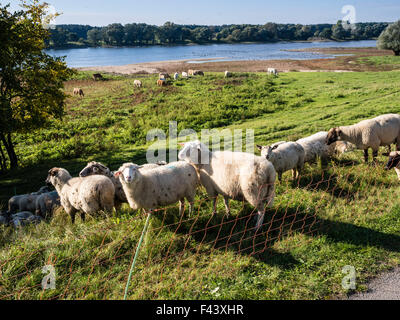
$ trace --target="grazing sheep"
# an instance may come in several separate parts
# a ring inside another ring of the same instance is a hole
[[[305,158],[304,162],[310,164],[316,162],[319,157],[322,164],[326,164],[331,155],[332,151],[335,147],[331,148],[325,143],[328,132],[322,131],[307,137],[295,141],[302,146],[305,152]]]
[[[182,78],[188,78],[188,73],[186,72],[182,72]]]
[[[73,94],[75,95],[79,95],[80,97],[84,97],[84,94],[82,89],[80,88],[74,88],[73,90]]]
[[[92,175],[103,175],[109,177],[113,183],[115,188],[115,195],[114,204],[117,211],[120,208],[122,204],[128,202],[120,180],[114,176],[114,172],[113,172],[107,167],[99,162],[91,161],[93,162],[89,162],[85,168],[80,171],[79,176],[82,177],[86,177]],[[151,170],[167,163],[158,163],[156,164],[146,164],[141,167],[140,171],[147,170]]]
[[[49,192],[51,190],[47,187],[40,187],[39,191],[28,194],[19,195],[13,196],[13,197],[9,199],[8,205],[8,209],[10,213],[15,213],[21,211],[29,211],[34,212],[36,208],[36,201],[37,197],[43,193]]]
[[[179,212],[182,216],[184,207],[184,199],[186,198],[189,203],[189,217],[193,207],[194,199],[198,182],[197,172],[193,166],[183,161],[179,161],[170,163],[164,166],[149,170],[140,170],[141,167],[132,163],[124,163],[114,175],[120,178],[123,188],[131,208],[135,210],[142,208],[146,210],[152,210],[162,206],[173,204],[179,201],[180,205]]]
[[[36,207],[35,214],[44,218],[51,216],[53,212],[57,207],[61,206],[60,197],[57,191],[52,191],[54,192],[45,193],[38,196],[36,200],[35,207]]]
[[[257,147],[261,152],[261,156],[272,162],[277,173],[279,181],[283,180],[282,179],[282,174],[288,170],[292,170],[292,175],[293,179],[297,179],[299,176],[304,165],[305,153],[304,149],[299,143],[293,142],[280,142],[271,146],[263,146],[257,145]]]
[[[103,80],[103,76],[101,74],[97,73],[95,74],[93,74],[93,80],[97,81],[98,80]]]
[[[388,161],[385,167],[385,170],[389,170],[393,168],[394,168],[395,171],[399,181],[400,179],[400,152],[398,151],[394,151],[389,153]]]
[[[205,188],[209,196],[213,198],[213,213],[216,213],[216,201],[219,194],[223,195],[227,216],[230,212],[229,205],[229,199],[239,200],[240,201],[245,200],[255,207],[258,211],[257,221],[256,225],[257,229],[262,225],[266,206],[272,206],[274,198],[274,188],[276,176],[276,172],[272,164],[264,158],[249,153],[225,151],[217,151],[211,152],[204,144],[197,140],[183,144],[184,148],[180,151],[178,156],[180,160],[184,160],[195,166],[200,178],[200,182]]]
[[[268,68],[267,71],[268,74],[272,74],[276,76],[278,75],[278,73],[277,69],[273,68]]]
[[[232,77],[232,73],[228,71],[225,71],[225,76],[224,74],[225,78],[227,78]]]
[[[179,74],[177,71],[174,75],[174,79],[175,81],[178,80],[179,76]]]
[[[166,80],[171,78],[169,74],[165,72],[163,73],[159,73],[159,79],[162,80]]]
[[[337,141],[347,141],[354,144],[356,148],[364,150],[364,159],[367,164],[368,161],[368,150],[370,147],[373,151],[373,160],[375,163],[378,152],[380,146],[386,146],[390,149],[390,145],[396,143],[397,150],[400,150],[400,115],[396,114],[385,114],[372,119],[364,120],[356,124],[348,126],[342,126],[330,129],[325,142],[329,145]]]
[[[167,81],[165,80],[160,79],[157,81],[157,85],[161,87],[166,86],[167,85]]]
[[[138,88],[141,88],[142,86],[142,82],[139,80],[134,80],[134,86]]]
[[[102,210],[109,212],[111,212],[114,206],[115,187],[111,180],[107,177],[99,175],[96,175],[83,178],[80,177],[72,178],[68,171],[62,168],[52,168],[49,172],[45,183],[53,184],[60,196],[61,204],[66,212],[71,216],[72,223],[74,223],[76,212],[81,212],[81,216],[82,220],[85,220],[85,214],[92,214]]]

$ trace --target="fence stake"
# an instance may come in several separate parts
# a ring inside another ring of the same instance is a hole
[[[146,222],[139,241],[135,254],[131,267],[127,282],[125,290],[124,299],[125,301],[127,298],[127,297],[129,286],[136,261],[137,257],[139,253],[142,242],[145,234],[146,234],[147,230],[151,215],[151,212],[149,212],[147,217]]]

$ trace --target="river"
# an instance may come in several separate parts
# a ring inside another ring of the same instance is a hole
[[[287,50],[294,50],[310,48],[345,47],[376,47],[376,40],[367,40],[363,41],[358,41],[336,42],[332,41],[322,42],[285,42],[252,44],[219,44],[197,45],[163,46],[126,47],[106,48],[101,47],[95,48],[88,48],[53,50],[45,51],[52,56],[66,56],[66,61],[69,67],[84,67],[101,66],[122,65],[157,61],[180,60],[196,60],[197,63],[203,59],[231,61],[236,60],[266,60],[291,59],[302,60],[324,58],[329,58],[333,56],[318,53],[308,52],[296,52]]]

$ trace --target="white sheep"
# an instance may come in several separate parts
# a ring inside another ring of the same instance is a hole
[[[225,71],[224,77],[227,78],[232,76],[232,73],[228,71]]]
[[[182,72],[182,78],[188,78],[188,73],[186,72]]]
[[[72,223],[74,223],[76,212],[81,212],[81,216],[82,220],[85,220],[85,214],[92,214],[102,210],[107,212],[111,212],[114,206],[114,200],[115,190],[114,185],[109,178],[101,175],[96,175],[83,178],[80,177],[72,178],[68,171],[62,168],[52,168],[49,172],[45,183],[51,183],[56,189],[60,196],[61,204],[66,212],[71,216]]]
[[[337,141],[347,141],[354,144],[356,148],[364,150],[364,159],[367,164],[368,161],[368,150],[370,147],[373,151],[373,159],[375,162],[380,146],[387,146],[390,150],[390,145],[396,143],[397,150],[400,150],[400,115],[396,114],[385,114],[372,119],[364,120],[356,124],[348,126],[342,126],[330,129],[325,142],[329,145]]]
[[[14,213],[22,211],[26,211],[35,212],[36,206],[36,201],[37,197],[43,193],[50,191],[51,190],[47,187],[40,187],[39,191],[28,194],[18,195],[14,196],[8,200],[8,209],[10,213]]]
[[[261,156],[272,162],[277,173],[279,181],[283,180],[282,179],[282,174],[287,171],[292,170],[292,175],[293,179],[297,179],[299,176],[304,165],[305,153],[303,147],[299,144],[295,142],[280,142],[269,146],[263,146],[257,145],[257,147],[261,152]]]
[[[174,80],[178,80],[179,76],[179,73],[177,72],[175,73],[174,74]]]
[[[189,203],[189,217],[192,210],[198,182],[198,178],[197,173],[194,167],[182,161],[170,163],[167,165],[149,170],[140,170],[141,167],[132,163],[124,163],[114,175],[120,178],[123,188],[131,208],[135,210],[142,208],[150,211],[162,206],[173,204],[179,201],[180,205],[179,212],[182,216],[184,207],[184,199],[186,198]]]
[[[53,192],[44,193],[37,197],[36,201],[35,206],[36,207],[35,214],[44,218],[48,218],[47,217],[52,215],[54,209],[55,209],[61,205],[60,198],[57,191],[53,191]]]
[[[328,160],[332,154],[332,150],[334,150],[334,147],[330,148],[326,143],[326,140],[328,132],[322,131],[307,137],[295,141],[302,146],[305,152],[305,158],[304,163],[314,163],[320,157],[322,164],[326,164]]]
[[[272,164],[266,159],[249,153],[225,151],[217,151],[211,152],[204,144],[197,140],[183,144],[183,149],[180,151],[178,156],[180,160],[184,160],[195,166],[199,175],[201,184],[204,186],[209,196],[213,198],[213,213],[216,213],[216,201],[219,194],[223,196],[227,215],[230,215],[229,203],[229,199],[240,200],[245,200],[255,207],[258,211],[256,227],[258,229],[262,224],[264,217],[266,206],[273,206],[276,173]]]
[[[139,80],[134,80],[134,86],[138,88],[141,88],[142,86],[142,82]]]
[[[86,177],[92,175],[103,175],[109,177],[113,183],[115,188],[115,195],[114,204],[117,211],[123,203],[129,203],[124,192],[120,179],[114,176],[114,172],[113,172],[107,167],[99,162],[93,161],[89,162],[85,168],[80,171],[79,176],[82,177]],[[167,163],[162,162],[155,164],[143,164],[141,170],[149,170],[157,168],[161,165],[165,165]]]
[[[267,71],[268,74],[272,74],[276,76],[278,75],[278,72],[276,68],[268,68]]]

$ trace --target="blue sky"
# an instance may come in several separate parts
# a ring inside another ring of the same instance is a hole
[[[312,24],[319,23],[334,23],[346,15],[341,12],[344,5],[353,5],[356,11],[356,22],[392,22],[400,19],[400,0],[359,0],[355,1],[345,0],[218,0],[107,0],[45,0],[63,14],[56,19],[56,24],[85,24],[101,26],[116,22],[124,24],[132,22],[142,22],[150,24],[160,25],[167,21],[171,21],[180,24],[201,24],[210,25],[233,24],[263,24],[267,22]],[[12,3],[12,10],[18,8],[19,0],[1,0],[2,4]]]

